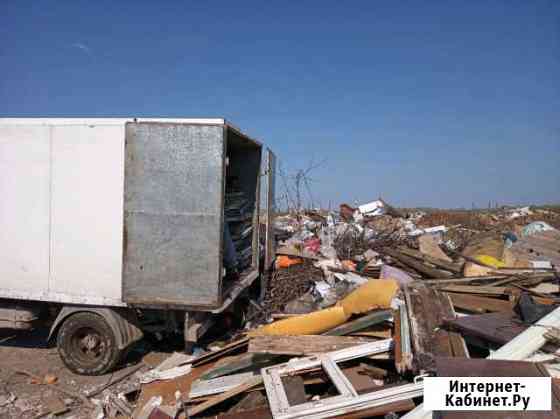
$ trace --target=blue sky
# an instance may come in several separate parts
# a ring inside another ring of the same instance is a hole
[[[0,116],[223,116],[256,138],[261,138],[276,151],[287,172],[306,167],[311,158],[327,162],[312,173],[314,197],[324,205],[369,201],[380,196],[399,206],[486,206],[489,200],[512,204],[560,202],[560,1],[352,1],[247,2],[41,1],[4,1],[0,15]]]

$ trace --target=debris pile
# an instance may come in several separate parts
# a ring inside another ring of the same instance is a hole
[[[339,212],[305,211],[276,218],[277,258],[260,302],[260,317],[253,317],[236,339],[194,357],[176,354],[147,375],[131,416],[139,418],[215,417],[224,419],[245,418],[279,418],[376,417],[430,417],[421,404],[422,376],[460,376],[470,369],[482,376],[504,376],[502,363],[507,362],[531,376],[560,377],[560,291],[558,271],[560,264],[560,232],[556,229],[558,213],[527,209],[482,213],[465,211],[427,212],[397,210],[380,200],[353,207],[343,203]],[[553,400],[553,414],[560,414],[560,401]],[[539,362],[544,367],[534,368],[521,361]]]
[[[141,419],[214,417],[219,419],[254,418],[403,417],[408,419],[432,417],[422,406],[424,376],[551,376],[554,388],[551,417],[560,416],[560,361],[560,248],[559,213],[531,208],[488,212],[448,211],[426,212],[398,210],[380,200],[353,207],[344,203],[338,212],[306,211],[277,217],[275,227],[279,243],[273,271],[269,273],[262,299],[248,306],[259,306],[259,315],[250,317],[243,329],[229,334],[236,337],[228,342],[213,342],[194,356],[175,353],[149,371],[135,371],[135,385],[128,391],[112,392],[109,385],[97,394],[96,418],[131,417]],[[14,403],[9,393],[0,402]],[[476,417],[493,417],[483,412]]]

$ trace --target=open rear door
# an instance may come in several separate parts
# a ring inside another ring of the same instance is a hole
[[[276,210],[275,205],[275,184],[276,162],[276,157],[272,151],[267,148],[266,159],[267,190],[266,205],[266,219],[265,264],[264,269],[270,269],[275,257],[276,245],[274,230],[274,218]]]

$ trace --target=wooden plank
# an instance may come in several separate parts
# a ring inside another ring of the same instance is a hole
[[[372,341],[366,338],[335,336],[309,335],[289,336],[263,335],[252,337],[249,344],[248,353],[255,353],[278,354],[301,356],[334,351],[340,349],[346,348]]]
[[[438,287],[441,291],[461,293],[472,294],[480,294],[494,296],[500,296],[507,295],[507,287],[479,286],[455,285],[449,285],[442,287]]]
[[[406,369],[406,367],[403,362],[403,354],[401,336],[401,315],[400,310],[402,310],[401,306],[394,317],[394,362],[395,368],[399,373],[403,373]]]
[[[254,353],[244,353],[246,354],[239,355],[230,359],[225,363],[216,366],[203,374],[200,378],[204,380],[207,380],[234,373],[245,371],[257,371],[261,368],[273,364],[279,356],[273,355],[269,355]]]
[[[364,369],[361,365],[341,369],[345,376],[350,382],[352,386],[358,394],[362,394],[377,390],[382,387],[382,382],[380,386],[380,380],[374,378],[370,375],[364,373]]]
[[[360,337],[383,339],[391,338],[393,335],[391,326],[387,325],[386,327],[378,328],[377,329],[374,325],[372,330],[372,328],[368,326],[368,330],[364,330],[351,333],[349,336]],[[379,326],[384,326],[383,324]]]
[[[420,252],[414,249],[407,248],[403,247],[399,247],[399,251],[404,255],[412,257],[421,261],[424,261],[443,269],[459,274],[463,273],[462,272],[463,265],[440,259],[434,257]]]
[[[441,260],[452,263],[452,259],[442,250],[437,241],[436,236],[429,234],[425,234],[418,237],[419,250],[422,254],[430,256],[433,258]]]
[[[384,253],[398,260],[402,263],[408,266],[425,275],[429,278],[449,278],[453,276],[451,273],[434,268],[431,267],[423,263],[412,257],[405,255],[400,252],[390,248],[383,248],[383,253]]]
[[[301,376],[293,375],[295,376],[287,376],[281,378],[290,406],[301,404],[306,402],[306,395],[304,385],[304,381]]]
[[[474,276],[468,277],[447,278],[433,279],[428,279],[421,282],[425,284],[436,285],[448,285],[465,283],[469,283],[478,281],[485,282],[502,279],[507,277],[507,274],[501,274],[497,275]]]
[[[444,294],[430,287],[420,285],[405,288],[405,297],[409,316],[412,341],[414,352],[414,366],[416,370],[433,370],[435,366],[435,357],[441,356],[469,357],[462,337],[456,333],[442,329],[445,319],[455,319],[455,314],[450,299]]]
[[[323,335],[328,336],[340,336],[347,335],[366,328],[373,325],[381,323],[391,318],[392,316],[392,310],[381,310],[379,311],[374,311],[368,314],[353,321],[348,322],[342,325],[323,333]]]
[[[218,350],[203,354],[197,358],[192,361],[192,366],[197,366],[205,364],[225,355],[241,349],[249,343],[249,338],[243,338],[233,342],[226,345]]]
[[[465,294],[453,293],[448,293],[455,308],[459,308],[465,310],[476,313],[497,312],[513,312],[513,305],[511,301]]]
[[[462,334],[476,337],[500,346],[508,342],[528,328],[528,326],[522,324],[515,316],[513,312],[500,312],[494,313],[468,316],[446,321],[446,325],[461,332]]]
[[[162,404],[169,405],[176,403],[175,395],[176,391],[180,391],[183,394],[189,394],[192,383],[195,380],[207,370],[211,368],[213,364],[207,364],[200,367],[193,368],[189,374],[171,380],[157,381],[142,385],[140,396],[137,402],[133,417],[139,414],[142,409],[151,398],[161,396],[163,399]]]
[[[268,407],[260,407],[258,408],[249,410],[230,412],[218,415],[214,418],[218,419],[272,419],[272,415]]]
[[[188,409],[188,415],[193,416],[198,414],[233,397],[246,391],[253,387],[262,384],[262,376],[256,376],[250,379],[246,382],[230,390],[212,398],[198,405]]]

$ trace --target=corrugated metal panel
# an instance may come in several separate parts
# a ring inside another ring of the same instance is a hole
[[[223,212],[224,140],[224,126],[214,126],[150,123],[128,123],[126,127],[125,194],[124,210],[125,214],[123,285],[124,300],[130,303],[202,306],[214,306],[219,304],[219,288],[221,275],[222,224]]]

